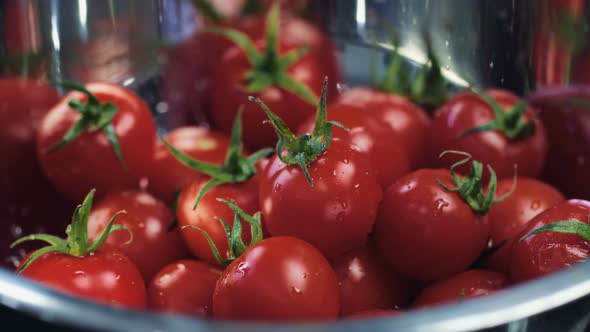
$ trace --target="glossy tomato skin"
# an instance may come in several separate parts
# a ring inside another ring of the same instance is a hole
[[[202,187],[209,179],[205,178],[193,182],[185,187],[179,197],[177,208],[177,216],[180,227],[192,226],[201,228],[206,231],[216,245],[222,257],[226,260],[228,253],[228,241],[223,227],[217,218],[221,218],[232,228],[235,213],[224,203],[217,201],[217,197],[230,201],[234,200],[239,207],[251,216],[260,210],[258,200],[258,192],[259,178],[257,174],[246,182],[238,184],[226,184],[214,187],[202,199],[195,210],[193,210],[194,203]],[[210,264],[218,265],[207,239],[198,231],[191,228],[181,229],[181,234],[192,253],[198,258]],[[245,243],[249,243],[251,237],[249,224],[242,221],[242,237]]]
[[[179,314],[195,317],[207,317],[211,314],[213,290],[221,272],[215,268],[201,262],[193,260],[182,260],[168,265],[158,272],[149,284],[148,289],[148,302],[151,309],[164,313]]]
[[[309,171],[314,187],[310,186],[298,165],[286,165],[276,156],[272,157],[260,181],[259,198],[263,218],[269,233],[273,236],[285,235],[298,237],[312,244],[328,257],[334,257],[361,246],[367,242],[369,234],[372,230],[382,193],[368,161],[356,148],[334,139],[327,150],[309,166]]]
[[[205,176],[203,173],[187,167],[181,163],[173,156],[162,142],[158,142],[155,149],[154,158],[152,162],[149,183],[149,191],[166,202],[172,204],[176,192],[192,181],[199,179]],[[229,138],[222,134],[204,127],[180,127],[167,134],[164,138],[171,145],[188,155],[194,159],[204,162],[220,165],[224,164],[226,154],[229,148]]]
[[[515,241],[511,253],[510,277],[513,282],[518,283],[541,277],[574,265],[587,259],[590,254],[590,244],[577,235],[547,232],[534,235],[522,241]],[[532,231],[547,224],[559,221],[570,220],[576,220],[587,223],[590,212],[590,202],[583,200],[569,200],[560,204],[556,205],[533,218],[522,231],[515,237],[519,239]]]
[[[288,321],[301,320],[329,320],[338,318],[339,304],[337,281],[335,274],[328,262],[316,248],[302,240],[291,237],[273,237],[262,241],[253,246],[226,268],[217,282],[213,297],[213,314],[214,318],[244,320],[284,320]]]
[[[505,274],[509,273],[510,259],[510,250],[513,238],[522,230],[531,219],[540,213],[553,206],[566,200],[566,199],[557,189],[550,185],[538,180],[529,178],[518,178],[515,191],[507,198],[493,207],[488,214],[490,231],[490,236],[492,237],[493,245],[498,245],[504,241],[508,241],[501,248],[486,260],[486,266],[494,270]],[[511,191],[513,186],[513,179],[499,180],[496,195],[497,198]]]
[[[140,272],[126,256],[119,252],[105,251],[99,250],[81,258],[63,254],[51,253],[43,255],[22,271],[21,275],[49,287],[70,295],[105,304],[135,309],[144,309],[147,305],[145,285]]]
[[[484,270],[469,270],[453,276],[447,279],[439,281],[425,288],[418,296],[413,304],[414,308],[426,307],[444,304],[457,303],[462,300],[462,292],[465,300],[478,297],[490,295],[508,286],[508,281],[505,275],[495,272]]]
[[[271,125],[262,123],[267,119],[265,114],[258,105],[248,100],[248,96],[254,96],[261,99],[265,104],[291,128],[296,128],[309,117],[315,114],[316,106],[293,94],[277,86],[273,85],[257,93],[250,93],[245,90],[245,74],[252,68],[244,53],[239,47],[232,47],[224,55],[212,80],[212,102],[210,117],[212,123],[223,131],[229,133],[238,110],[243,106],[243,137],[245,145],[252,150],[274,146],[276,141],[276,135]],[[321,91],[324,77],[320,61],[312,56],[305,56],[290,66],[287,72],[294,79],[305,85],[315,93]],[[280,49],[281,55],[296,48],[281,44]]]
[[[456,161],[456,157],[449,155],[439,159],[439,154],[446,150],[455,150],[468,152],[477,160],[492,166],[499,179],[513,177],[515,163],[518,167],[518,176],[535,177],[539,175],[543,167],[548,147],[545,129],[532,108],[528,108],[525,114],[525,118],[534,120],[536,124],[536,130],[535,134],[518,141],[512,140],[499,131],[486,131],[465,136],[461,138],[456,138],[467,130],[492,122],[495,118],[491,107],[482,99],[472,93],[465,93],[456,96],[450,100],[437,111],[432,122],[430,142],[430,154],[431,162],[434,167],[448,168]],[[517,97],[507,91],[499,90],[487,90],[486,92],[500,104],[506,112],[519,102]],[[468,166],[458,168],[462,172],[468,171]]]
[[[368,244],[358,249],[355,249],[334,260],[332,264],[338,279],[338,285],[340,293],[340,312],[342,316],[349,316],[358,313],[373,310],[399,308],[406,304],[407,298],[406,283],[392,271],[382,259],[372,244]]]
[[[165,265],[174,261],[188,256],[188,251],[181,238],[180,231],[176,228],[168,230],[173,220],[173,214],[166,205],[149,194],[144,192],[113,192],[108,194],[94,206],[88,221],[88,233],[91,240],[97,238],[104,230],[112,216],[119,211],[125,210],[127,213],[119,215],[115,221],[115,225],[125,225],[133,235],[132,242],[128,243],[130,236],[129,232],[121,231],[112,233],[106,241],[106,246],[112,246],[126,255],[129,259],[133,261],[147,282]]]
[[[374,117],[380,122],[386,125],[398,134],[400,144],[406,147],[407,152],[409,156],[412,168],[418,168],[425,167],[429,161],[427,157],[430,120],[425,112],[419,107],[403,97],[368,88],[354,88],[342,93],[335,103],[358,106],[363,110]]]
[[[385,318],[398,316],[403,315],[402,311],[394,309],[375,309],[373,310],[368,310],[356,313],[349,316],[345,317],[345,319],[350,320],[364,319]]]
[[[120,144],[122,153],[128,169],[124,169],[117,158],[111,145],[103,131],[85,132],[68,144],[51,153],[46,153],[49,148],[62,140],[65,134],[79,118],[79,114],[67,105],[72,98],[85,102],[87,98],[79,92],[70,92],[54,107],[48,112],[41,123],[37,133],[37,154],[46,175],[55,187],[75,202],[81,202],[92,188],[96,188],[98,196],[114,191],[137,188],[139,179],[147,174],[147,167],[152,159],[156,136],[156,128],[148,107],[142,99],[130,90],[111,83],[90,83],[85,86],[102,102],[113,102],[118,108],[118,112],[111,121]]]
[[[377,246],[390,266],[404,277],[422,281],[432,281],[451,276],[468,268],[480,254],[486,245],[488,234],[488,224],[487,217],[476,214],[457,192],[447,192],[436,182],[437,178],[445,185],[451,188],[455,188],[448,170],[422,169],[406,175],[390,186],[384,194],[376,224],[375,235]]]
[[[333,129],[332,133],[332,137],[337,138],[344,142],[354,145],[370,160],[378,181],[384,189],[395,180],[404,175],[410,171],[410,162],[405,148],[398,135],[380,122],[375,118],[369,115],[358,107],[341,104],[332,104],[328,110],[328,120],[332,121],[336,121],[347,127],[349,131],[342,130],[338,128]],[[312,132],[315,124],[315,115],[309,118],[300,126],[298,131],[299,135]]]

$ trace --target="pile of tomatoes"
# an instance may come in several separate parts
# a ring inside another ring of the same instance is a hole
[[[73,90],[58,101],[55,95],[36,129],[35,156],[46,178],[59,193],[78,205],[63,238],[45,234],[28,235],[13,244],[36,240],[47,242],[47,246],[30,252],[16,267],[20,275],[71,295],[109,305],[218,319],[257,320],[321,320],[398,315],[409,309],[453,303],[498,292],[510,286],[547,275],[585,260],[590,253],[590,201],[566,198],[555,186],[540,179],[545,165],[554,158],[554,132],[538,110],[508,91],[472,89],[444,99],[431,115],[416,101],[427,100],[399,70],[372,87],[358,87],[338,93],[334,84],[342,80],[331,41],[315,26],[263,1],[265,15],[223,21],[218,15],[182,47],[209,52],[170,64],[169,71],[181,71],[184,63],[193,77],[189,94],[178,97],[176,107],[194,107],[205,110],[213,128],[186,125],[159,136],[147,104],[132,91],[111,83],[61,83],[62,88]],[[434,63],[423,77],[433,80],[441,77]],[[552,103],[553,108],[576,107],[567,103]]]

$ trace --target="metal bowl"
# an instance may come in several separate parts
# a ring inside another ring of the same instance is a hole
[[[552,28],[546,19],[558,1],[518,0],[325,0],[310,2],[311,15],[334,37],[345,73],[345,86],[370,82],[370,63],[376,49],[384,60],[391,49],[390,30],[396,31],[400,37],[399,52],[412,64],[426,63],[425,50],[429,41],[443,68],[450,85],[459,87],[470,85],[505,88],[521,94],[536,86],[549,87],[563,83],[564,71],[563,64],[550,57],[556,46],[541,38]],[[0,269],[0,311],[24,322],[38,322],[74,330],[119,331],[283,331],[287,332],[378,331],[585,331],[590,323],[590,262],[580,264],[550,276],[505,290],[495,295],[458,304],[409,312],[396,318],[318,323],[260,323],[211,321],[113,308],[84,301],[61,294],[19,277],[7,269]],[[81,11],[102,6],[108,2],[101,0],[64,0],[38,1],[16,0],[23,4],[36,4],[31,17],[41,23],[39,41],[48,52],[50,77],[76,80],[76,71],[67,70],[72,64],[60,47],[60,42],[88,39],[88,22],[82,20]],[[182,29],[167,35],[165,17],[180,17],[182,1],[151,0],[142,2],[142,14],[150,24],[146,32],[163,41],[182,39],[185,34]],[[160,68],[157,61],[149,58],[132,71],[112,79],[136,89],[158,108],[157,79]],[[583,10],[588,1],[560,1],[584,23],[588,21]],[[578,38],[582,41],[568,49],[576,56],[585,52],[585,38]],[[587,35],[585,24],[579,24],[574,32],[582,37]],[[590,79],[581,73],[572,82],[583,83]],[[584,66],[582,62],[571,62],[572,73],[579,72],[577,66]],[[122,9],[133,0],[121,0],[116,2]],[[0,246],[7,247],[10,239],[3,237]],[[0,11],[10,0],[0,2]],[[0,55],[7,49],[0,43]]]

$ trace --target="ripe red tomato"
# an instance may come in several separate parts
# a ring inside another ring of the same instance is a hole
[[[346,317],[346,319],[367,319],[382,318],[393,317],[398,316],[403,314],[403,312],[398,310],[392,309],[375,309],[373,310],[369,310],[357,313]]]
[[[494,246],[506,241],[501,247],[486,260],[486,266],[492,269],[506,274],[509,272],[510,260],[510,249],[512,245],[513,237],[519,233],[534,216],[559,203],[565,201],[565,197],[556,189],[550,185],[535,179],[525,178],[519,178],[515,189],[510,196],[492,208],[488,214],[490,231],[490,235],[493,241]],[[498,180],[497,197],[500,197],[512,190],[513,184],[513,179]]]
[[[534,134],[521,139],[510,139],[505,133],[498,130],[491,130],[478,133],[473,133],[457,138],[467,131],[494,121],[495,116],[491,106],[484,100],[473,93],[465,93],[456,96],[450,100],[437,111],[432,122],[430,142],[431,150],[430,154],[432,165],[443,168],[447,168],[454,162],[452,157],[438,158],[439,154],[446,150],[456,150],[468,152],[477,160],[492,166],[500,179],[513,176],[515,163],[518,167],[518,174],[527,177],[535,177],[541,173],[547,151],[547,140],[544,127],[532,108],[526,108],[523,119],[534,121],[536,128]],[[485,92],[496,101],[506,113],[519,102],[517,97],[507,91],[497,90],[489,90]],[[466,168],[459,168],[460,173]]]
[[[168,150],[162,142],[158,142],[155,149],[154,158],[151,165],[151,175],[149,181],[149,191],[166,202],[171,203],[174,199],[175,193],[187,184],[204,176],[202,173],[187,167],[178,161]],[[174,130],[167,134],[164,139],[173,146],[196,160],[220,165],[224,164],[225,156],[230,144],[228,137],[212,130],[202,127],[182,127]]]
[[[166,266],[158,272],[149,284],[148,289],[148,301],[150,308],[164,313],[181,314],[196,317],[206,317],[210,315],[212,307],[212,297],[215,285],[221,273],[222,272],[204,263],[192,260],[182,260]]]
[[[584,261],[590,254],[590,243],[577,235],[552,232],[543,232],[529,237],[521,241],[515,241],[512,247],[511,256],[510,274],[512,281],[518,283],[537,278],[563,269]],[[550,223],[568,220],[577,220],[587,224],[590,213],[590,202],[582,200],[568,200],[545,211],[533,218],[515,239],[520,239],[532,231]]]
[[[452,303],[457,303],[465,299],[480,297],[492,294],[506,287],[508,284],[507,278],[502,274],[495,272],[483,270],[469,270],[453,276],[447,279],[439,281],[427,287],[421,292],[413,303],[413,307],[416,308]]]
[[[102,103],[111,102],[119,109],[110,122],[119,141],[122,154],[127,166],[127,171],[122,165],[103,130],[86,131],[72,141],[53,152],[47,153],[48,149],[61,141],[73,125],[80,119],[81,115],[68,105],[70,101],[76,99],[84,103],[89,99],[85,94],[75,91],[68,94],[44,116],[37,133],[37,154],[46,175],[57,189],[74,201],[81,201],[86,193],[92,188],[96,188],[100,196],[108,192],[129,189],[138,187],[139,179],[147,173],[147,166],[152,158],[156,139],[156,129],[149,108],[141,98],[131,91],[118,85],[107,83],[92,83],[85,86]]]
[[[426,151],[428,147],[428,143],[430,120],[424,111],[404,97],[398,96],[372,89],[364,88],[355,88],[345,92],[337,99],[337,103],[357,106],[373,116],[380,122],[386,125],[398,134],[400,144],[406,147],[407,152],[409,156],[412,168],[418,168],[426,166],[428,162]]]
[[[406,149],[404,144],[400,137],[393,131],[363,110],[358,107],[344,104],[332,104],[328,110],[328,116],[330,121],[336,121],[347,127],[350,131],[338,130],[334,130],[332,136],[350,144],[355,145],[370,161],[378,181],[383,189],[385,188],[395,180],[409,172],[410,168],[410,163]],[[312,133],[315,122],[315,116],[312,116],[299,127],[298,134]]]
[[[124,210],[128,213],[119,216],[115,222],[116,225],[126,226],[133,235],[131,239],[129,232],[118,232],[111,234],[105,244],[119,250],[132,260],[140,271],[147,283],[165,265],[174,261],[188,256],[188,251],[182,240],[180,233],[177,228],[169,229],[173,219],[173,214],[166,205],[149,194],[142,192],[113,192],[108,194],[99,202],[95,206],[89,217],[88,225],[89,239],[95,239],[103,232],[112,216],[119,211]]]
[[[348,316],[367,311],[379,309],[384,310],[405,305],[407,300],[407,295],[405,282],[398,277],[395,273],[388,268],[386,263],[384,263],[371,243],[358,249],[353,250],[338,258],[332,264],[337,275],[340,294],[340,312],[342,316]]]
[[[270,161],[260,181],[259,198],[262,214],[268,230],[272,236],[287,235],[301,238],[315,246],[328,257],[334,257],[361,246],[366,243],[373,226],[382,193],[369,162],[357,149],[343,142],[333,139],[328,149],[323,153],[308,167],[313,184],[312,188],[298,165],[286,165],[275,155]]]
[[[217,282],[213,296],[213,316],[217,318],[230,319],[281,320],[285,321],[300,320],[337,319],[339,308],[338,288],[336,276],[328,262],[317,249],[300,239],[289,237],[273,237],[255,244],[226,268]]]
[[[486,245],[488,234],[488,224],[487,217],[475,213],[457,192],[450,192],[444,189],[437,183],[437,179],[450,188],[455,188],[448,170],[439,170],[424,169],[408,174],[392,184],[384,194],[376,223],[375,236],[377,245],[386,260],[395,271],[408,278],[424,281],[438,280],[460,272],[469,267],[480,254]]]
[[[77,257],[59,253],[49,253],[41,256],[25,269],[21,275],[49,287],[74,296],[110,305],[143,310],[146,306],[146,292],[144,282],[140,273],[133,263],[124,255],[118,252],[106,251],[97,251],[82,257]]]

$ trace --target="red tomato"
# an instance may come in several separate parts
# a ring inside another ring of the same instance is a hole
[[[426,281],[438,280],[460,272],[470,266],[480,254],[486,245],[488,234],[488,224],[487,217],[476,214],[457,192],[446,191],[437,183],[437,179],[450,188],[455,187],[448,170],[436,170],[424,169],[408,174],[392,184],[385,193],[376,222],[375,236],[378,247],[386,260],[395,271],[408,278]]]
[[[130,236],[128,232],[116,232],[110,235],[105,244],[118,249],[131,259],[142,273],[145,280],[149,281],[165,265],[179,259],[187,257],[188,253],[177,228],[168,230],[173,220],[173,214],[166,205],[149,194],[141,192],[113,192],[108,194],[99,202],[95,206],[89,217],[88,225],[89,239],[95,239],[103,232],[112,216],[119,211],[124,210],[128,213],[119,216],[114,224],[125,225],[133,235],[132,242],[128,243]]]
[[[204,127],[181,127],[172,131],[165,136],[165,140],[179,150],[193,158],[200,161],[214,164],[223,165],[225,160],[226,154],[230,144],[229,140],[226,136]],[[155,149],[155,152],[149,184],[149,191],[166,202],[173,202],[176,191],[181,189],[187,184],[204,176],[203,174],[180,163],[168,150],[162,142],[158,142]]]
[[[85,86],[102,102],[111,102],[117,106],[118,110],[111,122],[119,141],[122,153],[128,169],[124,169],[114,153],[113,147],[102,130],[91,132],[85,132],[68,144],[53,152],[47,153],[49,148],[60,141],[81,116],[67,105],[70,100],[77,99],[83,102],[87,101],[86,95],[75,91],[65,96],[62,101],[50,110],[44,118],[37,132],[37,155],[45,173],[57,189],[74,201],[81,201],[91,188],[96,188],[100,196],[108,192],[138,187],[138,180],[147,173],[146,169],[152,159],[156,136],[156,128],[149,109],[143,100],[131,91],[118,85],[106,83],[92,83]]]
[[[515,241],[511,253],[511,268],[510,273],[512,281],[518,283],[537,278],[563,269],[584,261],[590,254],[590,244],[577,235],[552,232],[544,232],[529,237],[522,241]],[[516,239],[520,239],[532,231],[553,222],[569,220],[577,220],[588,224],[588,218],[590,214],[590,202],[582,200],[569,200],[547,210],[533,218],[521,232],[517,235]]]
[[[342,316],[348,316],[362,312],[379,309],[383,310],[402,306],[406,304],[407,298],[406,285],[397,275],[390,271],[386,264],[378,254],[373,245],[366,245],[358,249],[353,250],[335,260],[332,265],[337,275],[340,294],[340,312]]]
[[[428,132],[430,124],[430,120],[424,111],[404,97],[394,95],[367,88],[355,88],[345,92],[338,98],[337,103],[358,106],[363,110],[372,115],[380,122],[388,126],[398,134],[400,144],[405,146],[413,168],[418,168],[427,165],[428,158],[426,153],[428,146]]]
[[[365,319],[384,318],[393,317],[403,315],[403,311],[392,309],[375,309],[373,310],[368,310],[357,313],[346,317],[345,319]]]
[[[166,266],[158,272],[148,286],[148,301],[150,308],[164,313],[181,314],[196,317],[206,317],[210,315],[212,306],[212,297],[215,285],[221,273],[222,272],[206,264],[192,260],[182,260]]]
[[[177,216],[180,227],[190,226],[202,228],[211,238],[217,247],[223,259],[228,259],[228,242],[224,228],[217,218],[221,218],[231,226],[233,222],[234,212],[224,203],[217,201],[217,197],[227,200],[234,200],[239,207],[250,215],[260,210],[258,200],[259,175],[256,175],[245,182],[237,184],[223,184],[215,187],[206,193],[195,210],[193,209],[195,201],[202,187],[209,179],[205,178],[193,182],[185,187],[180,194],[177,209]],[[195,256],[211,264],[218,265],[217,261],[206,238],[196,229],[186,228],[180,231],[185,241]],[[250,243],[250,226],[242,221],[244,243]]]
[[[49,287],[74,296],[110,305],[138,309],[146,308],[146,294],[145,285],[140,273],[133,263],[122,253],[107,251],[97,251],[82,257],[77,257],[59,253],[49,253],[41,256],[22,271],[21,275]]]
[[[432,165],[443,168],[447,168],[454,163],[454,158],[438,158],[439,154],[446,150],[456,150],[468,152],[477,160],[481,161],[484,165],[489,164],[494,168],[499,178],[513,177],[515,163],[518,167],[518,174],[527,177],[536,177],[542,169],[547,151],[547,140],[544,127],[531,108],[527,109],[524,115],[525,119],[535,121],[536,129],[534,135],[518,140],[509,139],[503,132],[494,130],[471,134],[458,138],[462,134],[469,130],[491,122],[495,119],[494,113],[489,104],[475,94],[471,93],[465,93],[456,96],[450,100],[437,111],[432,122],[430,140]],[[499,90],[488,90],[487,93],[501,105],[505,113],[518,103],[517,97],[508,92]]]
[[[436,282],[425,289],[419,294],[413,305],[414,308],[425,307],[450,303],[457,303],[465,299],[480,297],[492,294],[504,288],[508,285],[507,278],[502,274],[495,272],[483,270],[470,270],[458,274],[447,279]]]
[[[410,171],[410,162],[403,143],[397,134],[375,118],[370,116],[359,107],[341,104],[334,104],[328,110],[329,116],[329,120],[338,122],[347,127],[349,131],[339,130],[341,129],[333,130],[332,137],[341,139],[342,141],[356,146],[370,161],[378,181],[383,189],[385,188],[395,180]],[[315,122],[315,116],[312,116],[299,127],[298,135],[312,132]]]
[[[314,184],[312,188],[298,165],[286,165],[275,155],[269,163],[260,181],[259,197],[263,218],[269,232],[272,236],[287,235],[301,238],[315,246],[328,257],[334,257],[347,251],[362,246],[367,240],[373,226],[382,193],[369,163],[357,149],[337,140],[332,140],[328,150],[309,166],[309,173]]]
[[[336,275],[327,261],[316,248],[299,239],[290,237],[274,237],[259,242],[249,249],[226,268],[217,282],[213,296],[213,316],[221,319],[262,320],[303,320],[334,319],[338,317],[339,306],[338,289]]]
[[[534,179],[524,178],[518,178],[517,185],[515,191],[507,198],[492,208],[488,214],[490,231],[490,235],[493,241],[493,245],[498,245],[504,241],[508,241],[501,248],[487,259],[486,265],[492,269],[504,273],[508,273],[510,264],[510,249],[512,245],[512,240],[526,225],[528,221],[538,214],[551,207],[566,200],[565,197],[556,189],[550,185]],[[499,180],[496,194],[497,198],[511,191],[513,186],[513,179]]]

